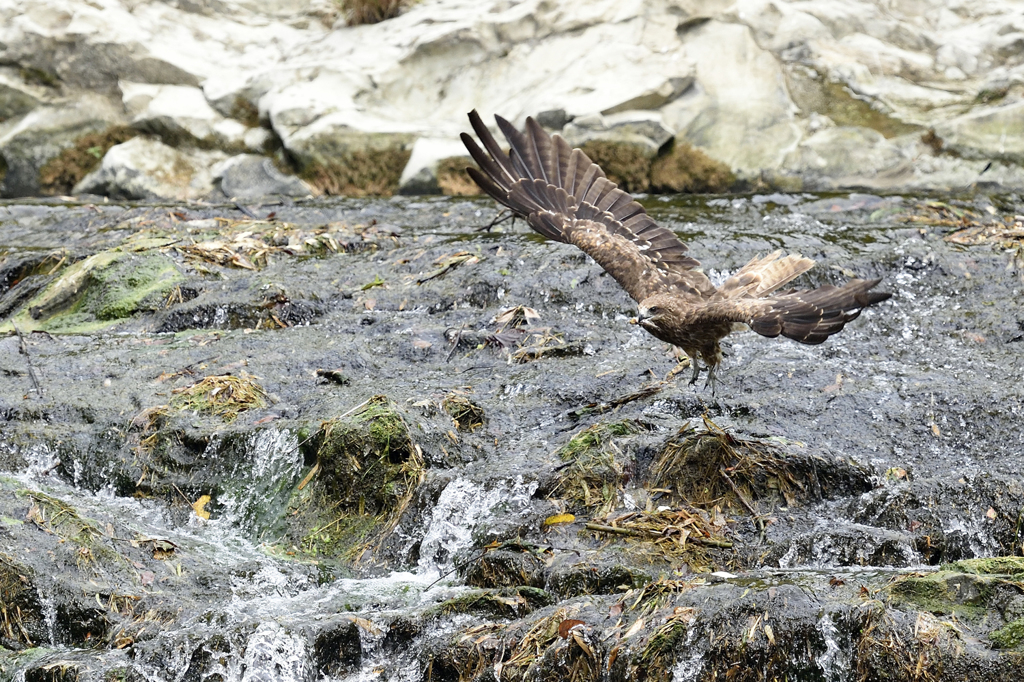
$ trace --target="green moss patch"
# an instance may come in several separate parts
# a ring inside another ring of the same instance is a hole
[[[997,630],[994,631],[989,634],[990,639],[1001,649],[1019,649],[1024,640],[1024,619],[1018,619]]]
[[[943,567],[949,570],[978,575],[995,575],[1024,577],[1024,557],[1014,556],[1007,556],[1003,557],[997,557],[961,560]]]
[[[85,333],[107,328],[140,312],[152,312],[163,308],[170,294],[184,278],[172,260],[162,254],[151,252],[124,252],[114,249],[101,252],[68,266],[57,279],[31,300],[13,319],[24,330],[42,329],[50,332]]]
[[[327,163],[311,163],[300,175],[319,191],[329,195],[364,196],[391,196],[398,188],[401,174],[411,155],[411,151],[394,147],[383,149],[370,149],[346,152],[335,160]]]
[[[694,148],[684,141],[677,139],[672,143],[667,152],[659,156],[652,164],[650,170],[650,190],[657,192],[696,193],[719,193],[728,191],[735,184],[736,178],[727,165],[708,156],[700,150]]]
[[[649,189],[653,154],[650,149],[642,145],[606,140],[591,140],[581,145],[581,150],[602,168],[609,180],[615,183],[627,192],[645,192]]]
[[[100,164],[103,157],[109,149],[138,135],[137,131],[124,126],[115,126],[101,132],[87,134],[76,140],[74,144],[43,165],[39,172],[40,187],[43,194],[69,194],[77,183]]]

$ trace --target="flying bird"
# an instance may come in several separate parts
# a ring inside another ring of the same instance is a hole
[[[511,147],[506,155],[475,110],[468,117],[483,149],[465,132],[460,137],[480,169],[469,167],[467,172],[483,191],[526,221],[532,229],[550,239],[573,244],[595,259],[639,305],[635,322],[657,338],[683,349],[692,365],[691,386],[699,379],[701,360],[709,370],[706,385],[715,383],[715,373],[723,358],[719,341],[735,330],[749,328],[766,337],[784,336],[805,344],[819,344],[857,317],[864,308],[890,298],[891,293],[871,291],[881,279],[854,279],[839,287],[827,285],[815,289],[779,291],[783,286],[812,267],[815,262],[798,254],[783,255],[781,250],[752,260],[716,288],[699,268],[700,262],[687,255],[687,248],[672,231],[657,224],[631,195],[606,178],[601,168],[579,149],[574,149],[558,134],[550,135],[530,116],[523,132],[498,115],[494,119]]]

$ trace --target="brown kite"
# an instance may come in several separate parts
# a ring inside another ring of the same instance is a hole
[[[498,115],[494,118],[512,148],[504,154],[475,110],[468,115],[484,150],[466,132],[460,136],[479,168],[468,168],[470,175],[487,194],[527,221],[531,228],[550,239],[576,245],[603,267],[640,306],[636,322],[657,338],[680,347],[690,359],[693,370],[691,385],[698,379],[701,359],[708,366],[708,383],[714,384],[715,372],[722,359],[720,340],[735,330],[747,327],[768,338],[782,335],[805,344],[819,344],[858,316],[862,309],[889,298],[891,293],[869,291],[881,281],[853,279],[840,287],[827,285],[811,290],[778,291],[784,285],[812,267],[814,262],[797,254],[784,255],[779,251],[754,259],[716,288],[698,268],[701,263],[686,254],[687,248],[671,231],[658,225],[628,193],[618,188],[580,149],[572,149],[560,135],[548,135],[533,118],[527,118],[523,133]]]

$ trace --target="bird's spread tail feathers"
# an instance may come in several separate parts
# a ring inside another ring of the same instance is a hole
[[[775,337],[781,335],[805,344],[818,344],[844,328],[845,324],[857,318],[864,308],[888,299],[892,295],[887,292],[870,292],[882,280],[878,279],[866,280],[854,279],[839,287],[828,285],[812,290],[783,292],[765,300],[768,306],[756,315],[749,323],[752,330],[767,337]]]

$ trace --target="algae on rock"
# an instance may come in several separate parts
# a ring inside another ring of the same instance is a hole
[[[357,560],[369,545],[384,538],[395,526],[408,506],[424,474],[424,462],[421,449],[412,440],[409,428],[396,406],[385,396],[378,395],[371,398],[351,414],[325,422],[315,436],[317,451],[315,465],[293,496],[293,536],[300,534],[301,551],[307,555],[338,559]]]

